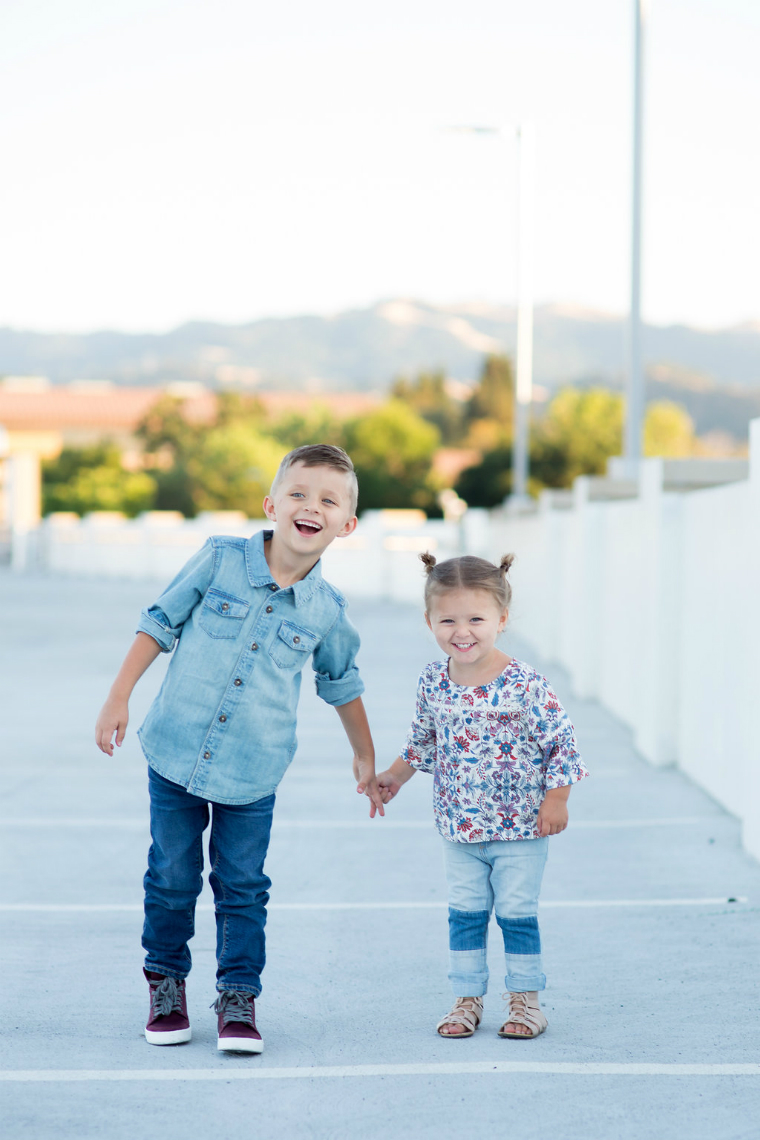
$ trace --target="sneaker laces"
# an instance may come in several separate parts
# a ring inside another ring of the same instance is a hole
[[[223,1017],[223,1027],[232,1022],[242,1023],[254,1028],[254,1018],[251,1003],[252,995],[241,991],[222,991],[210,1008]]]
[[[153,991],[152,998],[153,1017],[169,1016],[172,1012],[182,1012],[181,988],[176,979],[166,975]]]

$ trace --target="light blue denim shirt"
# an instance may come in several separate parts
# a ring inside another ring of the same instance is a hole
[[[166,653],[176,650],[161,688],[138,734],[147,760],[155,771],[201,798],[228,804],[249,803],[273,793],[296,752],[296,713],[302,670],[311,654],[318,695],[336,707],[356,699],[365,689],[354,662],[360,638],[347,617],[344,596],[322,579],[319,562],[302,581],[281,590],[271,575],[263,549],[272,532],[262,530],[248,539],[220,536],[210,538],[148,609],[142,611],[138,630],[150,635]]]

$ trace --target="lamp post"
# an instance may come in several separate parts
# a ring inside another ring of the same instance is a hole
[[[644,381],[641,346],[641,258],[643,149],[645,28],[650,0],[634,0],[635,18],[634,43],[633,138],[632,182],[631,277],[630,307],[627,344],[626,390],[626,412],[624,442],[624,461],[629,477],[636,474],[642,451],[642,436],[644,405]]]
[[[515,428],[512,464],[512,491],[509,504],[518,507],[527,500],[527,485],[529,470],[529,426],[532,395],[533,321],[533,212],[535,156],[535,132],[531,123],[524,123],[514,126],[465,126],[449,128],[459,133],[501,137],[512,137],[517,141],[518,155],[517,264],[517,318]]]

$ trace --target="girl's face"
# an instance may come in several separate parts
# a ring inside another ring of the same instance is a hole
[[[501,609],[492,592],[485,590],[459,588],[446,590],[433,595],[426,620],[440,648],[449,656],[455,664],[467,667],[472,665],[485,666],[492,658],[497,637],[505,628],[509,611]]]

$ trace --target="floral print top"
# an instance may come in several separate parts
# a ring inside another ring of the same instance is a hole
[[[578,752],[573,726],[546,679],[525,663],[512,659],[503,672],[488,684],[473,687],[457,685],[448,678],[448,661],[431,662],[421,673],[418,684],[416,714],[401,755],[412,767],[434,774],[434,806],[436,827],[444,838],[462,843],[539,838],[535,820],[547,789],[569,785],[588,775]]]

